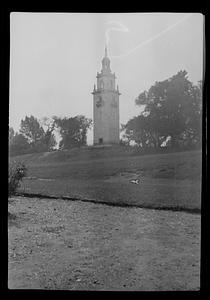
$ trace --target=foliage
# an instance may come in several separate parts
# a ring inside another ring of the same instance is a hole
[[[93,121],[89,119],[84,116],[75,116],[77,117],[63,118],[54,117],[55,126],[59,129],[61,137],[61,140],[59,144],[59,148],[62,149],[69,149],[73,147],[76,147],[86,145],[87,135],[87,131],[90,127]]]
[[[9,127],[9,142],[12,141],[13,137],[14,139],[15,133],[15,132],[13,128],[11,127]]]
[[[92,125],[92,121],[84,116],[79,116],[68,118],[60,118],[55,116],[51,119],[46,117],[42,118],[39,122],[38,119],[31,115],[30,117],[26,116],[25,119],[21,119],[20,132],[15,134],[13,128],[9,127],[9,137],[10,155],[19,155],[27,153],[53,151],[56,144],[56,141],[54,132],[57,130],[59,131],[61,136],[61,140],[59,145],[60,149],[68,149],[74,147],[79,147],[87,144],[87,132],[88,128]]]
[[[47,127],[46,132],[43,128],[39,122],[38,119],[33,116],[26,116],[24,120],[21,120],[20,133],[15,134],[13,128],[9,128],[9,137],[10,155],[19,155],[27,153],[41,152],[54,150],[53,149],[56,144],[54,133],[53,135],[54,125],[52,124],[47,124],[47,118],[45,118],[45,122]]]
[[[17,190],[18,186],[19,187],[22,180],[26,175],[27,169],[24,163],[14,161],[14,162],[11,163],[9,167],[8,182],[8,190],[9,196],[11,196],[15,194]]]
[[[24,154],[29,153],[31,148],[29,143],[28,142],[27,138],[25,137],[21,134],[16,133],[13,138],[12,137],[9,141],[9,151],[11,156]]]
[[[135,101],[138,106],[142,106],[144,109],[140,115],[128,121],[124,128],[125,129],[125,133],[124,137],[129,141],[134,141],[141,148],[152,147],[158,148],[163,144],[170,140],[168,144],[172,147],[185,145],[189,145],[201,143],[201,124],[202,102],[202,85],[200,81],[198,85],[194,85],[188,80],[186,71],[180,71],[175,75],[168,79],[161,82],[157,82],[147,91],[142,92]]]
[[[37,119],[33,116],[31,115],[30,117],[26,116],[24,120],[21,120],[20,133],[24,135],[28,140],[28,141],[31,145],[35,145],[43,138],[44,134],[44,130],[41,126]]]
[[[53,132],[54,132],[55,128],[55,124],[54,120],[46,117],[44,117],[41,121],[44,127],[46,127],[46,129],[43,138],[41,139],[43,150],[44,151],[52,151],[54,148],[56,144],[55,136]]]
[[[44,151],[51,151],[53,150],[55,145],[56,145],[55,135],[53,134],[53,130],[49,129],[48,128],[44,135],[43,139],[41,140],[42,144],[42,147]]]

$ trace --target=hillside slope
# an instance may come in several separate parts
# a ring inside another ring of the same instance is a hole
[[[119,172],[134,171],[140,171],[142,174],[156,178],[173,178],[180,179],[201,180],[201,166],[202,160],[201,151],[191,151],[162,154],[138,155],[134,155],[120,148],[110,148],[106,149],[102,148],[97,148],[75,149],[67,151],[60,151],[28,154],[11,158],[11,161],[15,160],[24,162],[29,167],[29,173],[34,176],[46,178],[56,178],[60,177],[79,178],[84,178],[84,176],[88,178],[101,178],[118,174]]]
[[[200,209],[201,175],[201,151],[192,151],[163,154],[143,155],[134,155],[124,151],[119,147],[113,147],[109,148],[96,148],[76,149],[69,151],[59,151],[48,153],[31,154],[13,158],[12,159],[24,162],[28,168],[28,179],[24,180],[23,190],[32,193],[40,193],[49,195],[78,197],[84,199],[93,199],[100,202],[142,206],[149,206],[157,208],[162,207]],[[132,184],[132,179],[138,179],[140,184]]]

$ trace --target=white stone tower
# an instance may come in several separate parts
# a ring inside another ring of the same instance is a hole
[[[118,85],[115,89],[115,80],[116,78],[115,73],[112,73],[110,67],[110,60],[107,55],[107,47],[105,47],[105,55],[102,61],[102,69],[100,73],[97,73],[97,88],[94,84],[93,99],[93,112],[94,134],[94,139],[93,141],[94,145],[99,144],[119,144],[119,94],[120,96]]]

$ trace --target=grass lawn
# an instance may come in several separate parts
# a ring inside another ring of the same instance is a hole
[[[142,155],[133,155],[114,149],[97,149],[92,148],[83,150],[62,151],[25,155],[12,158],[12,160],[21,161],[25,163],[28,168],[28,176],[35,179],[25,179],[22,186],[25,192],[34,193],[39,193],[48,195],[78,197],[84,199],[89,199],[101,202],[123,205],[132,205],[155,208],[173,208],[189,210],[199,210],[201,205],[201,151],[193,151],[164,154]],[[132,179],[140,179],[139,185],[131,183]]]

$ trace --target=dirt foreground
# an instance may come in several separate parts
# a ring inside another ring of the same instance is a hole
[[[74,290],[136,290],[140,291],[199,290],[200,284],[200,215],[181,212],[165,211],[148,209],[113,207],[101,204],[87,203],[79,201],[72,201],[16,197],[9,207],[9,211],[13,217],[9,217],[8,229],[9,253],[8,288],[13,289],[51,289]]]

